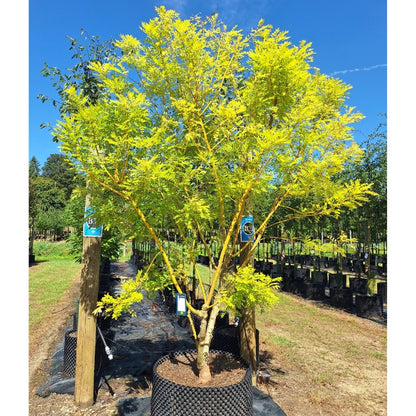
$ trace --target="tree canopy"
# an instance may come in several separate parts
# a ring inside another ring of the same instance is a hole
[[[37,157],[32,157],[29,163],[29,177],[30,179],[34,179],[40,175],[40,170],[41,172],[39,161],[35,158]]]
[[[61,143],[61,147],[79,171],[84,172],[98,189],[105,189],[115,195],[102,205],[97,204],[97,212],[103,220],[113,221],[114,207],[124,211],[128,217],[133,212],[154,240],[164,261],[166,273],[178,292],[182,292],[180,283],[183,270],[177,268],[164,247],[160,224],[169,223],[183,239],[190,261],[195,262],[195,241],[202,241],[214,266],[213,256],[206,238],[208,232],[219,241],[221,248],[210,288],[204,291],[204,305],[201,312],[188,303],[189,310],[201,318],[201,328],[197,338],[198,366],[201,371],[207,367],[206,354],[209,348],[216,316],[221,305],[230,306],[231,299],[243,299],[236,292],[236,282],[242,279],[259,285],[264,284],[259,277],[241,269],[230,275],[229,263],[242,252],[238,247],[240,224],[244,215],[255,214],[255,233],[251,242],[251,252],[255,249],[276,212],[285,208],[284,220],[340,214],[343,208],[355,208],[368,198],[371,185],[363,183],[358,179],[343,183],[337,176],[348,162],[358,161],[363,153],[351,137],[352,125],[363,117],[346,103],[350,87],[339,80],[320,73],[312,64],[313,51],[309,43],[290,44],[288,34],[261,22],[246,36],[236,28],[229,29],[214,15],[204,19],[196,17],[183,21],[176,12],[159,7],[155,18],[142,25],[144,41],[127,34],[114,43],[115,52],[104,61],[91,61],[89,67],[98,83],[100,93],[92,103],[80,86],[72,85],[65,89],[66,109],[54,130],[54,135]],[[137,281],[146,286],[146,272]],[[287,203],[296,199],[297,205]]]
[[[42,176],[51,180],[57,188],[60,188],[65,194],[65,199],[69,199],[73,190],[75,187],[75,173],[70,163],[66,159],[64,154],[51,154],[47,159],[43,166],[42,171]]]

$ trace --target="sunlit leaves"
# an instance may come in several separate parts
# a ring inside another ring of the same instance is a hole
[[[128,279],[122,282],[120,294],[116,297],[114,297],[107,293],[103,296],[101,300],[97,302],[97,307],[94,311],[95,314],[99,313],[103,313],[110,316],[114,319],[118,319],[123,312],[130,312],[130,314],[134,316],[135,314],[131,307],[134,304],[139,302],[143,299],[143,295],[140,291],[141,283],[141,273],[140,270],[135,280]]]
[[[221,291],[221,300],[227,309],[230,309],[237,313],[245,308],[249,309],[257,305],[263,310],[268,309],[277,303],[279,299],[275,292],[278,287],[280,279],[273,279],[269,276],[255,272],[253,266],[249,266],[242,268],[238,268],[236,272],[228,275],[225,283]]]
[[[66,101],[72,112],[63,115],[54,132],[62,144],[62,148],[94,183],[122,199],[113,205],[113,209],[124,209],[125,229],[137,213],[149,234],[155,240],[173,283],[180,277],[163,247],[160,231],[167,222],[184,241],[190,257],[196,240],[201,241],[208,232],[219,240],[224,260],[234,257],[240,219],[249,210],[256,214],[257,236],[261,236],[275,213],[283,209],[282,221],[313,216],[338,215],[344,208],[355,208],[371,194],[370,185],[355,181],[344,184],[338,178],[347,162],[358,161],[362,153],[352,140],[351,126],[363,117],[346,103],[349,86],[312,68],[313,51],[310,43],[303,41],[296,45],[291,43],[287,34],[262,23],[247,36],[236,28],[228,29],[214,16],[182,20],[176,12],[159,7],[155,18],[142,24],[143,42],[129,34],[114,43],[115,53],[104,61],[91,62],[88,67],[101,94],[93,103],[79,88],[65,88]],[[273,283],[261,276],[242,269],[228,278],[223,300],[229,305],[263,303],[275,299],[269,289]],[[215,271],[214,285],[226,277],[226,262]],[[101,205],[111,215],[111,203]],[[298,201],[296,206],[286,203],[292,200]]]

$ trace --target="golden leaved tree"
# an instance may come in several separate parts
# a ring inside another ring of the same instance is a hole
[[[104,63],[91,62],[90,67],[99,83],[101,94],[92,105],[81,90],[71,87],[65,92],[71,112],[64,113],[53,131],[63,150],[96,187],[110,191],[117,203],[123,202],[126,212],[134,212],[156,244],[166,272],[159,274],[139,273],[135,286],[129,286],[121,298],[105,298],[99,307],[111,312],[126,310],[136,298],[137,286],[155,288],[171,283],[180,293],[183,271],[169,254],[163,243],[163,233],[160,229],[161,219],[168,217],[182,238],[189,260],[195,262],[195,241],[202,241],[213,266],[213,253],[205,237],[207,230],[217,228],[221,248],[209,289],[202,285],[204,306],[198,311],[188,302],[189,319],[192,311],[201,321],[199,333],[194,332],[197,351],[197,362],[201,383],[210,379],[208,356],[216,318],[221,307],[251,308],[258,303],[269,306],[277,301],[271,279],[255,273],[244,261],[236,272],[230,272],[229,265],[245,246],[238,250],[240,224],[243,216],[251,212],[257,201],[270,201],[269,206],[262,208],[263,216],[256,219],[256,230],[249,247],[253,253],[273,215],[291,197],[303,201],[292,212],[292,218],[337,214],[344,208],[353,208],[366,199],[370,186],[356,181],[343,184],[334,179],[347,161],[358,160],[361,151],[351,138],[351,124],[360,120],[361,115],[345,105],[349,87],[339,80],[326,76],[311,66],[313,52],[309,43],[303,42],[296,46],[290,43],[286,34],[260,22],[247,37],[235,28],[229,30],[214,16],[181,20],[176,12],[162,7],[156,9],[157,17],[142,25],[144,41],[125,34],[114,45],[117,53]],[[96,207],[103,219],[115,212],[110,202]]]

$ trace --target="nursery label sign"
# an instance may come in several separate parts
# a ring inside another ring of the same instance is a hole
[[[97,226],[96,223],[96,219],[90,215],[93,213],[93,209],[90,207],[86,207],[84,216],[86,219],[83,226],[83,236],[86,237],[102,237],[103,227],[104,226]]]
[[[176,311],[176,315],[181,316],[186,316],[187,312],[186,299],[186,294],[182,293],[177,293],[176,296],[176,304],[177,306]]]
[[[254,221],[253,216],[244,216],[241,221],[240,232],[240,236],[241,242],[247,242],[251,240],[254,234]]]

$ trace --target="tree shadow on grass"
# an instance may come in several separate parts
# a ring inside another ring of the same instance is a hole
[[[280,368],[271,366],[271,363],[274,358],[272,354],[268,351],[261,351],[259,355],[259,359],[260,363],[259,368],[261,370],[267,370],[272,373],[278,375],[284,375],[287,373]]]

